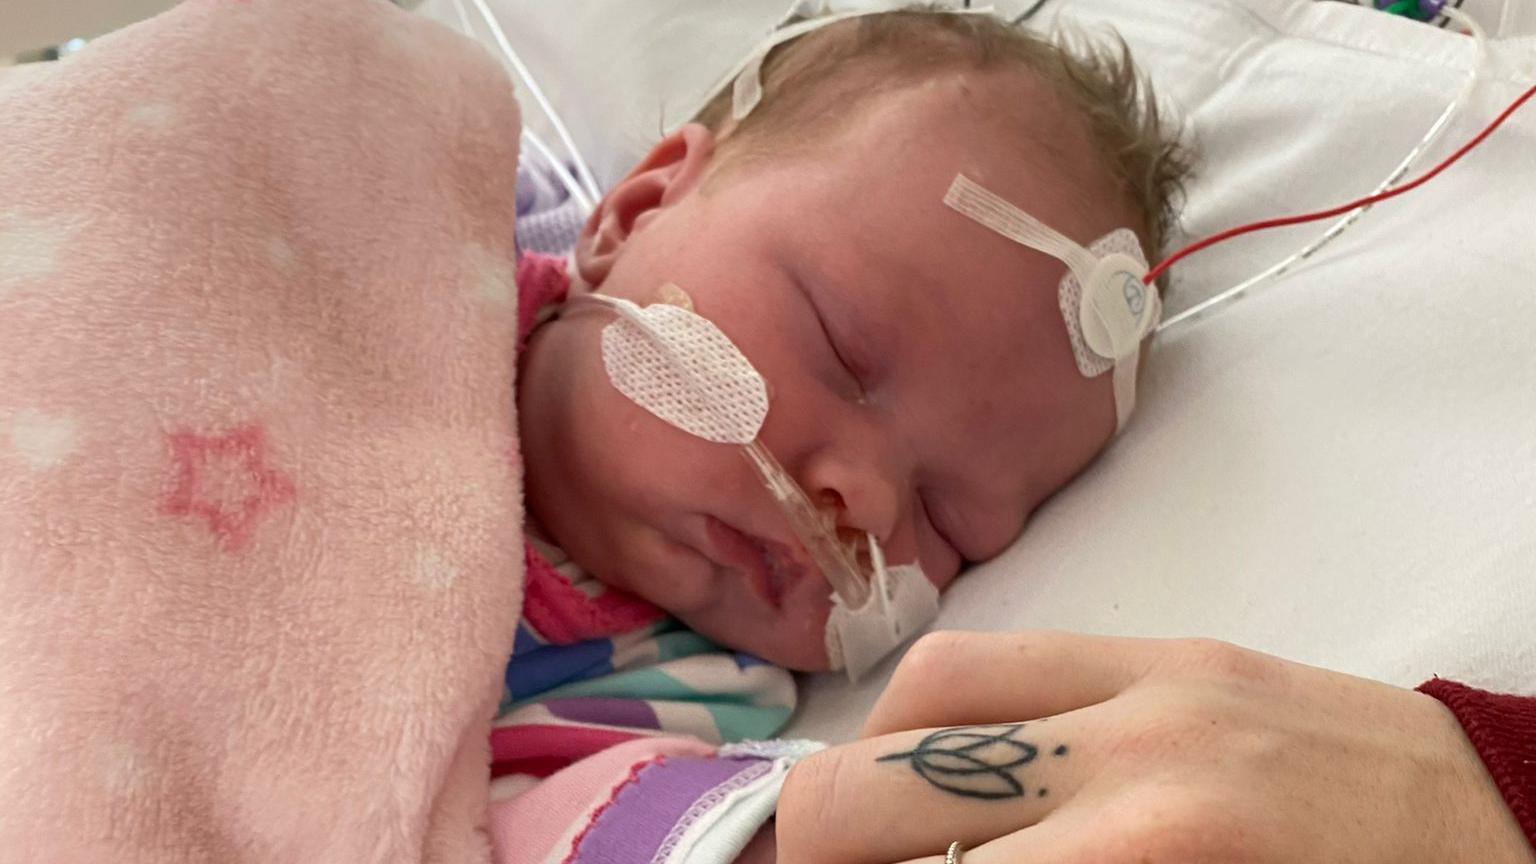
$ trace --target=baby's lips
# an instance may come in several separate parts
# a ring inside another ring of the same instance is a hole
[[[867,581],[873,568],[869,550],[868,535],[861,531],[845,526],[837,526],[826,510],[822,510],[823,523],[858,569],[861,576]],[[796,567],[814,574],[827,581],[813,557],[797,537],[791,545],[776,544],[776,551],[782,550],[783,554],[791,560]]]
[[[809,554],[797,539],[792,538],[786,543],[763,537],[760,539],[766,553],[776,559],[783,565],[789,568],[815,573],[817,569]]]

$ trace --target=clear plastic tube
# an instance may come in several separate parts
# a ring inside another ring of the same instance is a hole
[[[1160,334],[1208,316],[1211,311],[1239,299],[1255,286],[1281,275],[1312,256],[1355,224],[1370,206],[1355,209],[1342,217],[1311,243],[1256,275],[1164,321],[1156,330]],[[1376,194],[1388,190],[1402,178],[1412,166],[1443,134],[1456,114],[1460,112],[1470,98],[1480,77],[1486,56],[1486,33],[1476,21],[1453,7],[1448,6],[1442,11],[1449,17],[1469,30],[1475,43],[1476,53],[1471,71],[1455,98],[1445,108],[1420,141],[1372,193]]]
[[[750,430],[739,430],[740,437],[722,439],[701,436],[702,440],[736,444],[757,473],[773,500],[785,517],[792,532],[823,577],[849,608],[860,609],[868,598],[876,564],[875,541],[862,532],[849,542],[840,539],[835,521],[815,505],[759,438],[755,427]],[[576,309],[600,309],[629,321],[642,331],[651,333],[657,347],[670,357],[674,370],[686,367],[678,355],[683,349],[650,330],[638,305],[603,295],[590,293],[573,297],[566,302]],[[662,302],[691,310],[691,301],[680,287],[669,284],[661,288]],[[674,423],[685,432],[692,430]],[[680,377],[689,380],[685,372]]]
[[[755,468],[796,535],[828,583],[849,608],[861,608],[869,595],[870,578],[864,574],[858,563],[857,544],[852,551],[834,535],[834,529],[761,441],[755,440],[742,448],[744,454]]]

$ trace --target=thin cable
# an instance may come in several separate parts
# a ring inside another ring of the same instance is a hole
[[[556,174],[557,178],[587,216],[594,210],[594,203],[570,172],[557,158],[545,142],[525,126],[521,134],[522,139],[536,150]]]
[[[1356,208],[1368,206],[1412,191],[1437,176],[1482,142],[1515,111],[1536,95],[1536,85],[1526,91],[1500,115],[1496,121],[1455,153],[1429,172],[1408,184],[1323,211],[1314,213],[1268,220],[1237,227],[1205,239],[1184,249],[1157,266],[1145,277],[1148,282],[1165,272],[1168,266],[1175,262],[1226,240],[1253,232],[1326,219]]]
[[[1439,139],[1453,118],[1466,104],[1474,90],[1486,57],[1486,35],[1477,22],[1452,7],[1446,7],[1443,14],[1456,19],[1470,30],[1475,41],[1476,53],[1472,69],[1458,94],[1431,126],[1427,133],[1371,195],[1341,208],[1351,211],[1311,243],[1256,275],[1198,304],[1163,322],[1158,329],[1158,333],[1202,316],[1211,309],[1237,299],[1256,285],[1286,273],[1294,266],[1310,257],[1353,225],[1372,205],[1423,183],[1458,159],[1489,134],[1531,94],[1526,94],[1476,139],[1424,177],[1408,187],[1384,195],[1409,169],[1422,154]],[[1173,262],[1198,250],[1190,247],[1158,265],[1149,276],[1148,281],[1166,271]],[[1325,219],[1341,211],[1336,209],[1284,224],[1290,224]],[[1262,229],[1253,225],[1225,233],[1232,236]],[[1221,241],[1215,237],[1196,245],[1202,249]],[[1261,223],[1265,227],[1278,227]]]
[[[594,208],[593,199],[585,189],[578,183],[564,163],[559,160],[544,141],[524,124],[521,134],[521,139],[539,154],[555,174],[560,183],[585,214],[590,214]],[[459,19],[461,32],[467,37],[476,38],[463,0],[452,0]]]
[[[469,19],[468,13],[463,0],[453,0],[453,4],[459,19],[461,33],[466,36],[473,38],[474,37],[472,24]]]
[[[1457,0],[1454,6],[1447,6],[1442,8],[1441,13],[1448,21],[1459,24],[1468,30],[1474,39],[1477,49],[1476,65],[1474,69],[1474,73],[1480,70],[1486,60],[1487,34],[1477,20],[1468,14],[1461,10],[1462,0]]]
[[[1009,26],[1017,26],[1033,18],[1046,4],[1049,0],[1037,0],[1032,6],[1009,22]]]
[[[570,158],[575,170],[591,199],[595,200],[601,197],[601,191],[562,120],[510,43],[499,23],[484,0],[471,0],[490,29],[500,49],[528,89],[555,130]]]

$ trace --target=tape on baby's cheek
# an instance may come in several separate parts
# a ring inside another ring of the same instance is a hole
[[[768,413],[768,393],[765,380],[730,339],[711,322],[684,307],[690,304],[682,288],[663,286],[660,302],[643,308],[627,300],[588,295],[613,309],[620,316],[602,330],[601,345],[604,367],[613,385],[637,405],[678,429],[715,443],[746,445],[754,440]]]
[[[939,606],[939,591],[919,566],[913,564],[888,568],[878,566],[873,577],[869,597],[859,609],[850,609],[835,595],[827,624],[826,643],[831,669],[844,669],[851,680],[857,682],[885,656],[920,632],[937,617]]]
[[[766,382],[729,338],[712,323],[691,311],[688,295],[675,285],[664,285],[659,292],[659,302],[643,308],[630,301],[596,294],[584,295],[582,302],[605,305],[619,317],[602,330],[601,346],[604,365],[612,384],[635,404],[667,423],[704,440],[752,447],[767,415],[769,402]],[[891,651],[923,629],[938,613],[938,591],[917,565],[887,568],[877,542],[869,540],[872,573],[867,598],[858,609],[850,609],[837,595],[827,623],[827,649],[834,668],[845,668],[855,680]]]

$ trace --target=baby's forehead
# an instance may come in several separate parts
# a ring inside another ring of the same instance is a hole
[[[806,159],[826,159],[869,188],[890,184],[938,202],[955,174],[964,173],[1082,243],[1129,224],[1136,217],[1122,182],[1114,175],[1092,137],[1082,110],[1064,101],[1048,83],[1021,69],[943,71],[881,95]],[[942,185],[913,185],[913,178],[933,176],[935,167]]]

